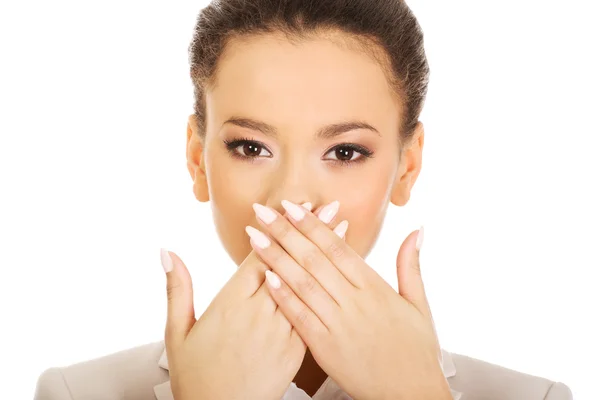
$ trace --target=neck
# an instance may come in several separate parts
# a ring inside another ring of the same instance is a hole
[[[327,375],[321,368],[314,359],[309,349],[307,349],[304,359],[300,368],[293,381],[297,387],[305,391],[311,397],[317,392],[327,378]]]

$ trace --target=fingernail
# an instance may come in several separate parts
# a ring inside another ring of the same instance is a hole
[[[286,200],[282,200],[281,203],[284,208],[287,212],[294,220],[299,221],[303,219],[305,215],[305,212],[302,207],[299,206]]]
[[[266,279],[269,285],[275,289],[276,289],[280,288],[281,284],[281,282],[279,278],[271,271],[267,269],[265,272]]]
[[[312,209],[312,204],[309,202],[307,202],[303,204],[302,205],[306,210],[310,212]]]
[[[347,220],[345,220],[341,222],[334,228],[334,233],[340,237],[341,238],[343,238],[347,230],[349,224]]]
[[[271,243],[267,236],[265,234],[258,230],[250,226],[246,226],[245,230],[251,239],[254,243],[256,245],[260,248],[263,249],[267,248]]]
[[[253,203],[253,208],[257,216],[267,225],[273,222],[277,217],[277,215],[271,210],[269,208],[257,203]]]
[[[419,251],[420,251],[421,248],[423,243],[424,237],[424,228],[425,227],[421,226],[419,231],[416,243],[416,250]]]
[[[339,201],[334,201],[328,205],[323,208],[320,212],[318,218],[323,222],[327,224],[332,220],[338,211],[339,209],[339,205],[340,205]]]
[[[171,258],[170,255],[166,249],[162,248],[160,249],[161,253],[161,262],[165,273],[172,271],[173,267],[173,263]]]

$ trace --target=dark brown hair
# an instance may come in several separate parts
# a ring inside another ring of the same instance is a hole
[[[325,31],[338,31],[349,34],[361,44],[361,48],[376,58],[378,52],[373,49],[383,49],[384,60],[378,57],[391,85],[404,107],[400,137],[402,141],[412,135],[424,103],[429,77],[429,68],[424,49],[423,33],[413,13],[403,0],[213,0],[198,16],[193,38],[189,48],[190,73],[194,86],[195,103],[194,108],[200,134],[204,136],[206,132],[205,119],[205,90],[215,84],[218,62],[224,51],[228,40],[234,37],[259,35],[278,32],[285,34],[291,41],[300,40]]]

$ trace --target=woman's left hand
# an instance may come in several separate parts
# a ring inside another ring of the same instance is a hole
[[[372,269],[364,261],[343,239],[348,223],[344,220],[333,231],[314,214],[295,204],[283,200],[286,218],[271,208],[256,204],[254,206],[259,221],[276,243],[272,243],[262,232],[250,227],[246,229],[251,238],[251,246],[275,273],[267,270],[270,292],[285,316],[296,329],[323,370],[354,399],[433,399],[438,400],[453,399],[441,366],[441,350],[420,273],[418,239],[418,231],[411,233],[401,246],[397,259],[399,294]],[[338,202],[334,202],[327,210],[337,212]]]

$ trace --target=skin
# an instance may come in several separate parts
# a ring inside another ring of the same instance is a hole
[[[256,219],[252,204],[257,203],[273,208],[283,214],[282,199],[298,204],[311,201],[314,211],[336,200],[341,202],[336,220],[348,220],[349,227],[344,240],[359,255],[365,259],[377,240],[389,202],[399,207],[406,204],[421,168],[424,133],[422,123],[417,126],[412,140],[401,147],[398,138],[404,109],[392,89],[381,65],[371,56],[360,50],[352,38],[342,33],[329,32],[294,44],[277,34],[232,39],[219,63],[215,86],[206,90],[206,136],[199,133],[194,115],[188,118],[186,149],[188,170],[193,181],[193,193],[200,202],[210,201],[218,234],[226,250],[236,264],[240,265],[252,250],[245,227],[249,225],[264,231]],[[326,376],[308,351],[294,382],[312,396]],[[317,137],[317,131],[328,125],[346,123],[353,121],[365,123],[377,130],[353,129],[330,138]],[[373,152],[370,158],[348,148],[349,164],[340,163],[335,147],[345,143],[355,143]],[[254,128],[225,121],[234,117],[251,119],[270,126],[274,131],[271,135]],[[242,144],[230,152],[222,141],[248,139],[259,143],[258,147]],[[232,152],[248,158],[233,157]]]

